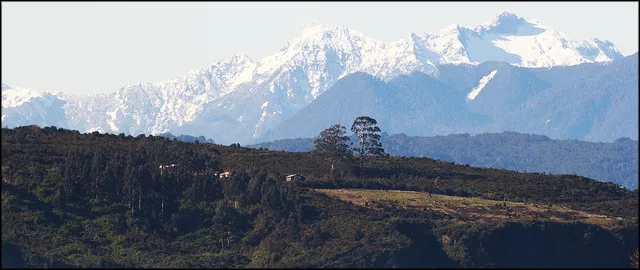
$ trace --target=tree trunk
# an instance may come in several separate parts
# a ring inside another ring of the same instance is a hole
[[[361,134],[360,135],[360,167],[362,170],[363,166],[364,154],[365,154],[364,147],[364,133],[363,133]]]
[[[335,160],[332,159],[331,162],[331,169],[330,174],[332,179],[333,178],[335,177],[334,174],[334,164]]]

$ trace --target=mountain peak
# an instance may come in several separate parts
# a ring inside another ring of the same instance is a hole
[[[331,30],[331,28],[317,21],[313,20],[308,24],[306,26],[297,36],[294,40],[290,41],[290,43],[296,43],[300,41],[315,37],[320,36],[327,32],[327,31]]]
[[[410,39],[414,41],[422,40],[421,39],[421,37],[416,34],[413,31],[410,35]]]
[[[459,24],[453,24],[449,25],[442,29],[445,30],[459,30],[461,28]]]
[[[330,27],[313,20],[307,27],[302,30],[296,37],[288,42],[280,51],[288,51],[293,48],[297,52],[305,50],[306,46],[310,46],[317,45],[321,47],[328,45],[331,47],[350,48],[346,50],[351,50],[353,38],[358,38],[371,39],[359,33],[351,30],[344,26]]]
[[[245,54],[243,53],[238,53],[229,58],[233,62],[252,62],[254,61]]]
[[[522,18],[514,14],[506,11],[502,11],[496,15],[488,22],[476,28],[476,30],[485,31],[495,33],[515,33],[522,24],[529,23]]]
[[[518,18],[518,16],[516,14],[508,12],[509,11],[501,11],[494,17],[497,19],[502,19],[512,17]]]
[[[4,83],[2,83],[1,86],[1,90],[3,91],[9,89],[11,89],[11,87]]]
[[[249,63],[254,63],[253,60],[243,53],[238,53],[236,54],[231,56],[227,58],[217,60],[212,63],[212,66],[223,65],[231,65]],[[199,71],[199,69],[197,70],[193,70],[193,72],[195,72]]]

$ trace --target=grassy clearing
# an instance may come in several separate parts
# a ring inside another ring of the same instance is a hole
[[[571,209],[560,205],[547,205],[532,203],[506,202],[506,208],[503,201],[481,199],[483,198],[450,196],[423,192],[391,190],[338,189],[313,189],[317,192],[362,206],[380,210],[390,207],[394,207],[427,211],[436,211],[444,213],[454,219],[464,221],[477,221],[484,222],[492,220],[539,220],[565,222],[583,222],[607,227],[613,225],[623,218],[588,213]]]

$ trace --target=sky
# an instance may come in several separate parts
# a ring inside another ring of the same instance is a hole
[[[624,56],[638,52],[638,2],[214,2],[1,2],[2,35],[2,82],[14,87],[85,94],[115,92],[126,84],[142,82],[159,82],[183,75],[192,70],[206,67],[215,61],[243,52],[255,61],[277,52],[313,20],[331,27],[344,26],[382,41],[391,42],[409,36],[412,32],[421,35],[454,24],[469,27],[485,23],[502,11],[511,12],[530,21],[536,20],[573,38],[596,38],[612,41]]]

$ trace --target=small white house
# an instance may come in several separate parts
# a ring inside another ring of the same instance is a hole
[[[161,174],[161,176],[164,170],[169,168],[171,167],[175,167],[178,165],[176,164],[170,164],[166,165],[160,165],[159,167]]]
[[[302,180],[302,176],[298,174],[292,174],[287,176],[286,177],[286,182],[290,182],[294,181],[293,182]]]
[[[232,174],[231,173],[227,171],[227,172],[220,173],[220,178],[227,177],[228,177]]]

